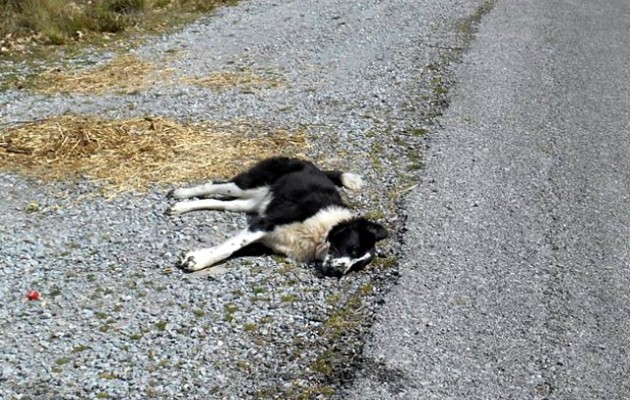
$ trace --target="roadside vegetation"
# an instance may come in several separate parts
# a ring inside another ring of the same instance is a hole
[[[0,55],[18,55],[31,54],[50,46],[59,46],[80,43],[96,44],[124,35],[161,32],[210,12],[220,5],[234,5],[237,0],[76,0],[72,1],[58,0],[0,0]]]

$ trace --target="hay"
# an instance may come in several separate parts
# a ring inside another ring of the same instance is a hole
[[[214,90],[222,90],[234,87],[242,87],[251,89],[258,88],[266,89],[280,86],[283,82],[279,78],[265,77],[249,72],[244,71],[240,72],[216,72],[204,77],[186,78],[182,79],[181,82],[192,85],[200,86]]]
[[[235,87],[252,90],[273,88],[281,85],[285,82],[279,77],[262,76],[249,71],[231,72],[217,72],[201,77],[188,77],[176,78],[174,69],[159,69],[155,64],[140,59],[131,55],[124,55],[115,58],[103,65],[95,67],[64,70],[60,68],[43,72],[31,79],[29,86],[34,90],[49,94],[60,93],[72,93],[101,94],[109,92],[117,92],[127,94],[136,92],[157,85],[174,85],[180,83],[204,87],[213,90],[223,90]],[[168,56],[160,61],[168,61]]]
[[[43,72],[34,78],[30,85],[36,90],[50,94],[61,92],[68,92],[100,94],[110,92],[132,93],[146,88],[168,77],[172,70],[163,70],[157,71],[157,67],[153,64],[130,55],[125,55],[114,58],[106,64],[97,67],[65,70],[59,68]]]
[[[182,125],[164,118],[144,118],[111,121],[82,116],[60,116],[41,121],[14,126],[0,132],[0,169],[17,171],[25,175],[47,180],[62,179],[84,176],[92,180],[103,182],[105,190],[110,193],[131,190],[142,191],[157,183],[177,183],[230,177],[258,160],[274,155],[304,156],[308,143],[302,131],[270,130],[255,124],[239,121],[221,124],[208,122],[196,124]]]

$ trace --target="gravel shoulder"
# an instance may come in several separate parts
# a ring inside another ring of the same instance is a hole
[[[341,396],[359,361],[365,331],[385,292],[398,276],[396,264],[404,218],[399,209],[401,197],[415,182],[426,142],[424,137],[444,101],[452,52],[466,43],[467,32],[460,23],[476,13],[482,1],[259,1],[244,1],[170,35],[158,37],[129,53],[173,72],[172,78],[132,93],[41,95],[23,89],[0,92],[0,123],[7,124],[71,113],[118,119],[149,115],[171,118],[180,122],[249,120],[269,127],[304,128],[312,144],[304,155],[326,165],[361,173],[368,181],[365,191],[347,194],[354,206],[384,223],[394,232],[373,268],[339,280],[319,278],[310,268],[275,257],[247,258],[229,261],[227,273],[216,279],[191,277],[171,268],[182,250],[213,244],[246,224],[244,216],[222,213],[197,213],[176,218],[164,217],[166,187],[157,183],[148,193],[126,193],[107,201],[98,194],[99,184],[86,181],[48,183],[0,171],[0,328],[0,397],[9,399],[162,398],[176,399],[241,398],[330,398]],[[248,90],[237,87],[219,91],[183,83],[183,79],[208,75],[217,71],[249,71],[284,82],[276,87]],[[91,54],[73,63],[106,63],[114,54]],[[27,290],[41,291],[41,301],[24,301]]]

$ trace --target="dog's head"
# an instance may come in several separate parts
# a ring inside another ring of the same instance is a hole
[[[326,275],[331,276],[342,276],[353,270],[358,270],[366,266],[375,257],[375,246],[376,242],[386,238],[388,234],[385,228],[377,223],[371,222],[363,218],[357,218],[335,225],[329,232],[323,247],[319,258],[323,260],[321,267],[321,272]]]

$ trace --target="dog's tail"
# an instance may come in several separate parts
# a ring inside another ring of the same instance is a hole
[[[344,187],[351,190],[359,190],[363,187],[364,183],[362,178],[358,175],[353,173],[337,171],[324,171],[330,180],[337,186]]]

